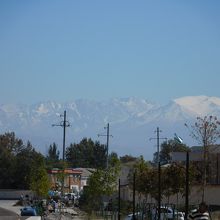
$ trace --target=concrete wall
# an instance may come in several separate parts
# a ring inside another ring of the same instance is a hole
[[[17,200],[17,199],[19,200],[21,195],[26,196],[24,195],[29,195],[31,198],[33,195],[32,191],[28,190],[15,190],[7,189],[3,190],[5,189],[0,189],[0,199],[3,199],[1,200],[5,199],[9,200],[10,199]]]
[[[220,205],[220,185],[207,185],[205,191],[205,196],[204,200],[205,200],[207,204],[212,205]],[[190,190],[189,201],[189,205],[198,205],[201,201],[202,195],[202,191],[201,186],[193,186]],[[168,199],[169,198],[163,198],[161,202],[164,203],[176,204],[183,205],[185,204],[185,197],[181,197],[183,196],[179,194],[178,196],[176,195],[172,196]],[[123,187],[121,190],[121,198],[124,200],[132,201],[133,199],[133,191],[127,187]],[[145,199],[143,196],[138,195],[137,191],[136,194],[136,201],[139,202]],[[147,202],[150,203],[155,203],[156,201],[152,198],[148,197]]]
[[[205,189],[205,195],[204,199],[208,205],[220,205],[220,185],[207,185]],[[195,186],[190,189],[189,202],[189,204],[198,204],[201,202],[202,198],[202,190],[201,186]],[[185,200],[185,197],[182,197],[180,194],[178,197],[178,201],[180,204],[184,204]],[[170,202],[175,204],[177,201],[177,196],[174,196],[170,198]],[[167,202],[167,200],[164,201]]]

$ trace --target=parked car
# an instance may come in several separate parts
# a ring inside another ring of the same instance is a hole
[[[134,218],[133,217],[133,213],[128,215],[127,215],[124,220],[133,220]],[[135,217],[141,216],[141,214],[142,213],[139,212],[135,213]]]
[[[21,216],[37,216],[37,213],[35,208],[30,206],[26,206],[28,207],[25,207],[20,210],[21,212]]]
[[[162,206],[160,209],[160,219],[163,220],[184,220],[184,213],[171,208],[171,207]],[[156,213],[157,216],[156,212],[154,212],[155,214],[153,214],[152,217],[152,219],[155,219],[155,215]]]
[[[176,213],[175,214],[175,219],[180,220],[184,220],[184,213],[182,212],[178,212]]]

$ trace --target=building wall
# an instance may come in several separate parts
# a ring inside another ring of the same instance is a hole
[[[79,190],[81,187],[81,175],[79,174],[65,174],[64,181],[64,189],[63,189],[65,193],[72,192],[72,188],[74,187],[75,188],[79,191]],[[51,186],[54,187],[55,187],[57,182],[58,182],[57,174],[50,174],[49,177],[51,182]]]
[[[9,199],[19,200],[22,194],[23,196],[28,195],[29,197],[33,197],[33,192],[29,190],[22,190],[6,189],[2,190],[4,189],[0,190],[0,199],[2,199],[11,200]]]
[[[208,185],[205,190],[205,197],[204,199],[207,204],[212,205],[220,205],[220,185]],[[202,194],[201,186],[193,186],[190,190],[189,201],[189,205],[197,205],[201,202]],[[172,196],[168,198],[163,198],[161,202],[165,204],[169,203],[172,204],[185,205],[185,197],[183,197],[180,193],[177,197],[177,195]],[[121,198],[124,200],[132,201],[133,199],[133,190],[132,190],[127,187],[122,187],[121,192]],[[136,203],[137,203],[142,201],[146,199],[142,196],[138,195],[137,191],[136,194]],[[154,199],[149,196],[147,199],[147,203],[157,203]]]
[[[205,195],[204,200],[210,205],[220,205],[220,185],[207,185],[205,189]],[[195,186],[191,188],[189,198],[189,204],[191,205],[198,204],[201,202],[202,198],[202,191],[201,186]],[[182,197],[180,194],[178,198],[179,202],[179,203],[184,204],[185,202],[185,197]],[[174,196],[170,198],[170,202],[175,203],[173,204],[177,203],[177,196]]]

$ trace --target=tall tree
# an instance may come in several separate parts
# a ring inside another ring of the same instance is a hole
[[[37,153],[29,141],[24,149],[19,153],[17,154],[16,159],[16,163],[15,172],[20,174],[16,176],[14,187],[26,189],[29,189],[30,185],[30,181],[31,175],[33,171],[33,167],[36,163],[37,158],[41,157],[43,161],[44,159],[44,158],[42,154],[38,152]]]
[[[117,189],[117,182],[119,175],[120,168],[120,164],[119,160],[114,160],[116,159],[112,157],[112,162],[111,160],[107,169],[98,169],[90,176],[88,181],[88,185],[83,193],[82,199],[83,198],[84,198],[83,203],[83,207],[89,212],[95,209],[99,209],[102,204],[102,200],[103,196],[111,196]]]
[[[55,167],[60,167],[59,155],[60,153],[56,144],[57,143],[53,143],[53,144],[49,146],[48,152],[46,158],[46,164],[49,169],[51,169]]]
[[[168,199],[168,204],[169,202],[169,197],[172,195],[180,193],[184,193],[185,185],[185,167],[183,167],[174,163],[171,164],[171,165],[163,169],[163,181],[162,179],[163,185],[163,193]]]
[[[50,186],[50,184],[46,168],[44,159],[42,155],[38,154],[35,157],[35,159],[32,164],[30,172],[30,189],[34,192],[36,196],[41,198],[47,196]]]
[[[170,153],[173,152],[185,152],[189,150],[189,147],[188,147],[184,144],[179,143],[173,139],[169,139],[171,140],[166,141],[161,144],[160,156],[160,160],[161,164],[166,164],[170,162],[171,161],[171,157]],[[156,163],[157,163],[157,158],[158,152],[155,152],[153,162]]]
[[[120,156],[120,160],[122,163],[133,162],[135,161],[139,158],[134,157],[130,155],[125,155],[121,157]]]
[[[9,132],[2,135],[0,135],[0,177],[1,175],[0,182],[0,188],[14,188],[16,177],[15,179],[16,173],[16,158],[17,154],[21,152],[24,148],[24,145],[22,140],[17,138],[16,137],[14,132]]]
[[[186,123],[185,126],[190,130],[190,134],[198,143],[198,144],[202,145],[203,149],[203,158],[204,162],[203,171],[203,176],[202,201],[204,201],[205,194],[205,188],[207,180],[207,175],[208,163],[207,163],[210,150],[210,146],[214,144],[220,136],[220,122],[217,117],[213,116],[205,116],[202,118],[203,117],[198,117],[197,116],[196,121],[193,125],[189,126]]]
[[[70,166],[75,167],[81,167],[100,168],[104,168],[106,165],[106,149],[105,145],[101,145],[98,141],[92,141],[92,139],[83,138],[80,142],[79,144],[70,144],[70,145],[66,150],[66,159]]]
[[[60,153],[56,144],[57,143],[53,143],[53,144],[49,146],[47,158],[46,156],[46,159],[57,162],[59,159],[59,155]]]
[[[143,157],[141,156],[138,160],[136,164],[134,166],[134,170],[130,172],[129,175],[129,179],[131,184],[132,182],[132,186],[130,187],[133,187],[133,174],[135,170],[136,174],[136,190],[140,193],[144,195],[147,201],[147,199],[149,194],[152,189],[151,182],[152,184],[152,179],[148,178],[151,177],[151,173],[152,169],[149,163],[145,161]]]
[[[0,135],[0,147],[4,149],[5,150],[6,150],[12,154],[15,155],[21,151],[24,147],[23,141],[21,139],[17,138],[16,137],[14,132],[8,132],[4,133],[6,134]]]

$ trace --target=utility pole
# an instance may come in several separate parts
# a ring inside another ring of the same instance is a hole
[[[184,219],[187,220],[188,216],[189,208],[189,152],[187,149],[185,161],[186,162],[185,169],[185,214]],[[179,144],[183,144],[183,139],[180,137],[175,133],[174,136],[174,140]]]
[[[109,147],[109,139],[110,135],[112,138],[113,136],[109,134],[109,123],[106,125],[108,126],[103,128],[108,130],[107,131],[106,135],[100,134],[98,134],[98,138],[100,136],[106,136],[107,137],[106,150],[107,157],[106,162],[106,167],[108,170],[108,161]]]
[[[66,127],[70,127],[70,123],[66,120],[66,110],[65,110],[63,115],[60,115],[60,117],[63,117],[63,121],[62,121],[58,124],[52,124],[52,126],[58,126],[63,127],[63,161],[65,161],[65,146],[66,132]]]
[[[183,219],[187,219],[189,210],[189,152],[187,149],[186,156],[186,170],[185,185],[185,195],[186,193],[185,198],[185,218]]]
[[[136,184],[135,186],[136,176],[136,171],[134,171],[133,176],[133,218],[131,219],[136,220],[135,213],[135,204],[136,206],[135,197],[135,192]]]
[[[162,132],[161,129],[160,131],[158,126],[157,129],[155,132],[157,133],[157,137],[155,138],[150,138],[150,140],[155,139],[157,140],[157,156],[158,172],[158,220],[160,220],[161,212],[161,173],[160,158],[160,144],[159,140],[162,139],[166,139],[167,141],[167,138],[160,138],[160,132]]]
[[[120,220],[121,214],[121,200],[120,202],[121,196],[121,191],[120,187],[121,187],[120,183],[120,179],[119,177],[118,186],[118,220]]]

